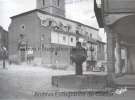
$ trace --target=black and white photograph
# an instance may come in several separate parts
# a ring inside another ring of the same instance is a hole
[[[135,0],[0,0],[0,100],[134,100],[135,94]]]

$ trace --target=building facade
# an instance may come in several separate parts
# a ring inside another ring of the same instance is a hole
[[[133,52],[135,49],[135,39],[134,41],[135,36],[134,32],[135,32],[134,28],[135,24],[135,19],[134,21],[135,15],[135,1],[133,0],[94,0],[95,12],[99,25],[102,28],[104,28],[107,35],[107,54],[108,72],[111,73],[135,73],[135,65],[134,61],[135,57],[135,52]]]
[[[37,9],[30,11],[11,17],[12,21],[9,27],[9,52],[10,56],[15,55],[19,52],[18,44],[21,43],[18,41],[22,40],[24,45],[23,45],[24,50],[29,47],[33,48],[34,52],[34,56],[38,58],[41,58],[42,62],[42,63],[49,64],[61,64],[68,65],[71,63],[70,58],[70,52],[71,48],[76,46],[76,42],[79,41],[83,42],[86,41],[86,37],[91,37],[96,40],[98,40],[98,29],[91,27],[75,21],[68,19],[67,19],[63,16],[65,16],[63,12],[65,11],[64,0],[55,0],[57,1],[49,0],[37,0]],[[59,6],[53,3],[59,3],[60,8]],[[58,9],[55,9],[55,7],[58,7]],[[58,13],[56,10],[59,10]]]
[[[0,46],[5,46],[6,48],[7,50],[8,48],[8,32],[5,30],[0,26]]]
[[[2,46],[6,47],[7,51],[8,49],[8,32],[5,30],[0,26],[0,48]],[[0,54],[0,56],[0,61],[2,58]]]

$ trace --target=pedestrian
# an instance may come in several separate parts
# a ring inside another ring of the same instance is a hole
[[[5,46],[1,46],[1,50],[0,50],[3,62],[3,69],[7,68],[6,67],[6,61],[8,54],[7,50]]]
[[[31,63],[33,61],[34,57],[33,53],[33,49],[30,47],[29,49],[28,47],[27,54],[27,63]]]

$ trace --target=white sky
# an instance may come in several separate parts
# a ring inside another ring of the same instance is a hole
[[[78,21],[85,24],[89,25],[93,27],[98,28],[98,23],[97,25],[96,17],[92,17],[96,15],[94,15],[93,6],[93,0],[69,0],[72,1],[81,1],[79,2],[68,4],[66,6],[66,17],[73,20]],[[36,8],[36,0],[0,0],[0,16],[1,22],[0,20],[0,25],[4,27],[4,29],[8,30],[8,27],[10,23],[10,17],[18,14],[24,12],[31,10]],[[100,35],[102,38],[104,42],[106,39],[105,35],[103,31],[104,30],[100,30]]]

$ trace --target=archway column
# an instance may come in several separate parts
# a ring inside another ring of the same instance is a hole
[[[107,36],[107,68],[108,74],[114,74],[115,72],[115,39],[114,34],[109,26],[106,26],[105,29]]]
[[[125,47],[125,64],[124,73],[127,73],[128,71],[128,49],[129,48]]]
[[[116,49],[115,47],[116,53],[115,58],[116,56],[115,70],[116,68],[115,72],[117,73],[121,73],[122,69],[121,68],[121,51],[120,40],[120,36],[117,34],[115,34],[115,38],[116,42],[115,41],[116,45]]]

